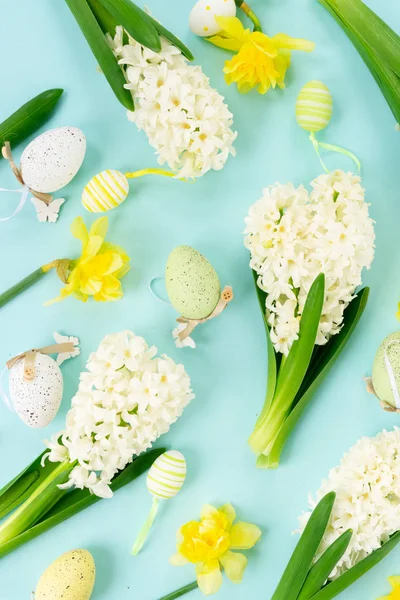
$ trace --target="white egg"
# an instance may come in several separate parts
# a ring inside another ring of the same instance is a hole
[[[25,149],[21,157],[20,167],[23,180],[32,190],[44,193],[52,193],[59,190],[65,186],[74,178],[82,164],[86,150],[86,139],[82,131],[75,127],[62,127],[47,131],[33,140]]]
[[[221,30],[215,18],[216,16],[233,17],[236,15],[236,7],[235,0],[199,0],[192,9],[189,19],[189,25],[192,32],[198,36],[207,37],[219,33]]]
[[[59,410],[62,399],[63,391],[63,379],[61,371],[55,360],[49,356],[38,353],[35,359],[35,377],[31,380],[24,379],[24,359],[19,360],[11,369],[9,373],[9,391],[12,404],[17,414],[24,423],[30,427],[35,428],[42,428],[47,426],[54,418]]]

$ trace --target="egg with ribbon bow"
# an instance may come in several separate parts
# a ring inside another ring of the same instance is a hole
[[[177,246],[170,254],[167,261],[165,277],[167,293],[171,303],[181,316],[190,319],[203,319],[207,317],[214,311],[221,297],[221,287],[219,278],[213,266],[200,252],[189,246]]]
[[[75,177],[83,162],[86,150],[86,137],[79,128],[68,126],[49,130],[34,139],[23,151],[20,162],[20,170],[24,183],[32,190],[42,193],[53,193],[63,188]]]
[[[189,25],[192,32],[197,35],[202,37],[206,37],[214,35],[220,32],[221,28],[216,21],[215,17],[219,16],[224,17],[232,17],[236,16],[236,7],[235,0],[199,0],[192,9],[189,19]]]
[[[31,428],[44,428],[56,417],[61,404],[63,393],[63,377],[60,368],[54,359],[47,355],[36,352],[33,375],[26,372],[24,357],[17,361],[11,368],[9,372],[9,392],[12,405],[20,419]]]

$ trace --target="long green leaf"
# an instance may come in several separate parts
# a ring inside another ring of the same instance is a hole
[[[98,0],[87,0],[88,4],[104,34],[109,34],[113,37],[116,33],[116,29],[120,24],[104,7]]]
[[[169,41],[174,45],[181,50],[182,54],[190,61],[194,59],[194,57],[189,48],[177,37],[160,24],[157,20],[153,19],[149,14],[148,16],[158,33]]]
[[[6,543],[0,544],[0,559],[24,544],[28,542],[78,513],[101,500],[100,498],[92,494],[86,490],[75,490],[71,492],[67,492],[35,525]],[[110,487],[115,492],[135,479],[147,470],[158,456],[165,452],[164,448],[151,450],[137,458],[122,471],[114,477]]]
[[[321,590],[312,596],[312,600],[330,600],[335,597],[346,589],[371,569],[390,553],[393,548],[400,542],[400,532],[397,532],[384,544],[378,549],[373,552],[367,557],[345,572],[335,580],[329,583]]]
[[[88,4],[86,0],[65,0],[76,20],[103,72],[115,95],[124,107],[131,111],[134,111],[134,103],[130,91],[125,88],[126,80],[123,72],[108,43],[102,30]]]
[[[363,313],[367,304],[370,289],[366,287],[362,289],[349,305],[344,313],[344,324],[340,332],[331,338],[329,342],[325,346],[320,349],[315,361],[311,363],[303,384],[295,400],[293,409],[287,417],[278,434],[269,455],[268,459],[272,465],[279,464],[280,457],[285,444],[308,404],[312,398],[314,393],[338,358],[351,336]]]
[[[273,595],[271,600],[297,600],[298,595],[304,583],[329,521],[335,499],[335,492],[330,492],[322,498],[313,511],[298,543],[291,557],[280,581]]]
[[[400,36],[391,29],[382,19],[360,0],[321,0],[335,12],[343,23],[347,24],[356,32],[363,44],[374,52],[400,77]]]
[[[0,520],[6,516],[26,499],[40,484],[49,475],[56,465],[47,461],[44,467],[41,467],[41,462],[45,452],[44,452],[34,461],[18,475],[0,490]]]
[[[131,37],[144,46],[156,52],[161,51],[161,43],[159,35],[152,21],[146,13],[129,0],[98,0],[102,5],[114,18],[128,32]]]
[[[331,544],[318,560],[311,568],[308,574],[297,600],[308,600],[323,587],[329,576],[345,552],[350,542],[353,533],[352,530],[347,530]]]

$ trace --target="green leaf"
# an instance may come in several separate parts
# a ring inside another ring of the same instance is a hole
[[[193,55],[189,49],[182,41],[160,24],[157,20],[153,19],[150,15],[147,15],[153,24],[158,33],[165,38],[179,49],[180,49],[183,55],[190,61],[194,59]]]
[[[303,383],[294,402],[294,407],[283,424],[275,440],[269,456],[272,465],[279,464],[280,457],[283,449],[290,435],[308,404],[312,398],[317,388],[323,380],[341,353],[350,338],[366,307],[370,289],[366,287],[362,289],[349,305],[344,312],[344,323],[342,329],[337,335],[333,336],[327,344],[319,348],[314,360],[311,363]]]
[[[98,0],[87,0],[88,4],[104,34],[110,34],[113,38],[115,35],[117,26],[121,25],[117,21],[104,7]]]
[[[271,600],[297,600],[300,591],[304,583],[329,521],[336,495],[333,491],[324,496],[313,511],[298,543],[291,557],[280,581],[273,595]]]
[[[107,41],[102,30],[88,4],[86,0],[66,0],[67,3],[101,68],[115,95],[124,107],[131,111],[135,110],[132,96],[129,90],[125,89],[126,80],[124,74]]]
[[[17,548],[47,531],[102,499],[92,494],[86,489],[84,490],[76,490],[64,493],[61,499],[33,526],[23,533],[17,536],[5,543],[0,544],[0,558],[8,554]],[[138,457],[122,471],[114,477],[110,487],[115,492],[138,477],[150,467],[158,456],[165,452],[164,448],[152,450]]]
[[[152,21],[146,13],[129,0],[98,0],[101,4],[128,33],[131,37],[144,46],[156,52],[161,51],[161,43],[159,35]]]
[[[331,544],[318,560],[311,568],[308,574],[297,600],[309,600],[314,594],[320,590],[327,580],[329,576],[345,552],[350,542],[353,533],[350,529],[345,532]]]
[[[346,589],[371,569],[390,553],[393,548],[400,542],[400,531],[392,536],[389,540],[378,549],[372,552],[371,554],[351,568],[344,572],[343,574],[333,581],[329,583],[318,592],[312,596],[312,600],[330,600],[335,597]]]

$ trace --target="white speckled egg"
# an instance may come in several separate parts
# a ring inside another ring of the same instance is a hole
[[[35,600],[90,600],[94,586],[95,580],[95,563],[91,554],[86,550],[79,549],[68,552],[62,555],[51,564],[43,573],[38,583],[35,594]]]
[[[199,0],[192,9],[189,19],[189,25],[192,32],[199,36],[206,37],[214,35],[220,32],[221,29],[215,18],[216,16],[229,17],[234,17],[236,14],[236,7],[235,0]]]
[[[396,408],[396,395],[400,401],[400,332],[396,332],[386,337],[381,344],[378,349],[374,360],[372,372],[372,381],[375,393],[380,400]]]
[[[185,481],[187,471],[186,460],[181,452],[175,450],[171,450],[164,453],[158,457],[150,468],[147,478],[147,486],[150,493],[155,497],[159,499],[171,499],[180,491]]]
[[[61,371],[55,360],[49,356],[37,353],[35,360],[35,377],[31,380],[24,379],[24,359],[19,360],[11,369],[9,373],[9,390],[11,401],[16,412],[22,421],[31,428],[42,428],[47,426],[54,418],[59,410],[62,399],[63,391],[63,379]]]
[[[169,299],[176,310],[184,317],[188,319],[200,319],[208,317],[213,311],[217,305],[221,295],[220,281],[215,270],[208,260],[198,251],[188,246],[179,246],[172,251],[168,258],[166,268],[166,287]]]
[[[83,162],[86,150],[86,139],[82,131],[75,127],[63,127],[50,130],[35,138],[25,149],[21,157],[20,167],[23,180],[32,190],[44,193],[52,193],[59,190],[68,184],[75,177]]]

